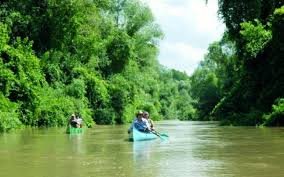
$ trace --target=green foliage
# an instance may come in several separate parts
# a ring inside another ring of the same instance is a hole
[[[124,11],[125,15],[127,18],[127,20],[125,20],[125,24],[122,25],[124,25],[128,35],[131,36],[137,35],[137,33],[142,32],[153,23],[154,19],[154,18],[150,9],[147,5],[144,4],[137,0],[133,0],[131,1],[125,1],[125,7]],[[148,35],[155,36],[155,33],[153,34],[148,33]],[[146,34],[145,37],[147,37]]]
[[[189,79],[191,79],[184,74],[184,73],[174,70],[167,71],[167,70],[162,69],[161,71],[159,80],[163,81],[160,85],[159,98],[160,101],[158,106],[160,107],[160,111],[166,120],[167,119],[174,119],[172,118],[183,120],[194,120],[197,116],[197,110],[192,106],[195,102],[195,101],[191,95],[189,94],[192,88],[191,86],[192,86]]]
[[[214,73],[208,73],[208,70],[204,69],[205,70],[201,69],[198,71],[196,71],[192,77],[192,87],[191,94],[192,92],[192,97],[198,100],[198,104],[197,107],[199,111],[199,118],[205,120],[209,118],[208,116],[209,114],[216,104],[220,99],[220,89],[218,86],[218,79]]]
[[[97,124],[114,124],[115,122],[115,118],[116,116],[114,110],[110,107],[106,107],[108,108],[100,108],[96,109],[94,120]]]
[[[64,95],[60,89],[54,90],[50,88],[44,88],[39,92],[38,93],[38,100],[37,105],[31,120],[30,119],[28,123],[29,125],[40,126],[62,126],[67,124],[68,118],[75,109],[74,105],[71,98]]]
[[[21,123],[19,119],[19,105],[15,103],[12,103],[11,101],[4,97],[4,96],[0,91],[0,103],[1,101],[0,108],[0,132],[7,132],[20,127],[21,125]]]
[[[72,83],[66,87],[66,91],[69,96],[79,99],[83,99],[85,97],[86,91],[86,85],[84,81],[85,80],[79,79],[73,79]]]
[[[283,46],[283,42],[282,37],[283,39],[283,34],[282,32],[284,27],[283,22],[284,24],[284,15],[283,11],[284,7],[284,2],[283,5],[281,8],[275,9],[275,10],[272,21],[272,27],[273,37],[273,41],[275,41],[275,42],[272,47],[281,48],[280,50],[282,51]],[[282,54],[283,53],[279,52],[277,53]],[[283,55],[279,56],[281,57]]]
[[[40,126],[62,126],[66,125],[69,119],[70,115],[74,112],[78,113],[83,117],[84,123],[88,126],[92,126],[91,110],[87,106],[88,101],[84,98],[79,98],[67,96],[64,92],[64,90],[60,88],[55,89],[49,88],[41,88],[38,93],[38,99],[36,102],[36,107],[31,120],[27,120],[29,125]]]
[[[92,1],[79,0],[75,1],[48,0],[44,1],[36,1],[12,0],[2,2],[0,6],[0,93],[4,95],[0,98],[12,109],[0,108],[3,122],[1,131],[7,131],[17,127],[21,124],[35,126],[65,126],[71,113],[75,112],[81,115],[87,126],[91,126],[95,122],[99,124],[120,124],[131,122],[137,110],[142,109],[147,110],[154,120],[178,118],[183,120],[194,119],[197,111],[191,105],[194,101],[190,96],[190,84],[189,77],[184,73],[173,70],[164,69],[159,64],[157,58],[159,41],[163,36],[161,29],[155,22],[150,8],[143,2],[139,0],[126,0],[112,1],[108,0]]]
[[[129,95],[131,87],[129,83],[123,77],[119,76],[112,78],[111,87],[110,89],[111,99],[112,108],[114,109],[116,114],[115,118],[115,122],[120,123],[124,123],[124,120],[122,119],[124,111],[124,109],[130,101],[130,95]]]
[[[138,109],[139,109],[136,104],[135,102],[129,102],[131,103],[127,104],[123,111],[123,115],[121,115],[123,120],[126,122],[132,122],[136,114]]]
[[[196,120],[197,118],[197,110],[192,106],[196,103],[195,102],[190,96],[188,93],[188,90],[184,89],[182,90],[181,90],[177,100],[176,105],[178,113],[178,118],[181,120]]]
[[[245,48],[248,54],[248,56],[255,57],[266,45],[272,38],[272,32],[269,30],[265,30],[265,26],[264,26],[258,21],[256,21],[256,25],[252,24],[252,22],[247,22],[241,23],[241,27],[242,29],[240,32],[244,39],[246,43],[245,46]]]
[[[0,65],[1,70],[0,79],[1,83],[0,84],[1,91],[10,101],[20,103],[19,111],[21,114],[20,120],[26,125],[25,119],[29,119],[30,114],[29,113],[33,111],[38,87],[45,83],[41,70],[38,58],[34,54],[32,47],[32,43],[25,39],[16,38],[11,45],[6,44],[5,48],[3,48],[1,52]]]
[[[6,49],[8,41],[9,41],[9,37],[8,32],[7,25],[6,25],[2,23],[0,23],[0,51],[2,51]]]
[[[274,102],[276,103],[272,105],[272,112],[263,116],[263,117],[265,120],[264,125],[271,126],[283,126],[284,124],[284,99],[282,98],[280,99],[278,99]]]
[[[274,15],[283,15],[284,13],[284,6],[281,7],[276,9],[275,8]]]
[[[228,31],[224,34],[223,39],[210,45],[205,59],[194,73],[191,79],[191,93],[193,98],[197,99],[197,103],[192,103],[198,112],[198,120],[203,119],[202,115],[208,118],[219,120],[224,124],[229,125],[284,125],[281,121],[281,101],[274,104],[273,108],[279,108],[279,113],[273,109],[272,113],[263,115],[265,113],[269,112],[275,99],[283,97],[284,82],[283,77],[284,72],[283,53],[284,38],[283,33],[284,27],[283,8],[284,2],[279,0],[259,1],[251,1],[221,0],[219,3],[219,12],[227,27]]]
[[[224,21],[228,30],[229,34],[237,43],[241,42],[240,38],[241,23],[251,21],[258,19],[262,22],[264,22],[268,20],[269,16],[273,13],[275,9],[280,7],[284,4],[283,0],[270,0],[266,1],[258,0],[251,1],[241,0],[221,0],[217,3],[219,3],[219,13],[222,18]],[[239,46],[239,44],[236,45]]]
[[[212,43],[209,47],[207,55],[205,57],[204,61],[201,62],[199,66],[191,76],[191,83],[190,94],[197,102],[192,104],[197,111],[197,117],[196,118],[200,120],[219,119],[219,116],[212,116],[211,113],[212,111],[221,100],[223,96],[227,95],[231,88],[236,82],[237,74],[236,75],[237,67],[235,61],[235,45],[228,38],[225,33],[221,41]]]
[[[119,32],[112,36],[112,39],[109,39],[109,42],[106,47],[107,47],[107,55],[110,60],[110,63],[105,70],[107,71],[105,71],[107,74],[120,73],[128,63],[128,62],[131,57],[132,49],[131,42],[129,39],[128,35],[122,32]]]
[[[34,95],[34,91],[35,87],[43,83],[43,77],[41,72],[38,58],[34,55],[31,48],[31,44],[26,39],[24,40],[17,39],[17,41],[11,46],[7,46],[6,50],[2,50],[2,57],[0,62],[1,66],[0,66],[3,70],[0,80],[3,82],[1,84],[5,95],[9,96],[12,101],[22,100],[20,101],[32,100]]]

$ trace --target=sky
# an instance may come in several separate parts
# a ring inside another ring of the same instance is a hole
[[[217,13],[218,7],[217,0],[209,0],[207,6],[204,0],[145,0],[152,10],[155,17],[156,21],[161,27],[165,37],[160,43],[160,53],[158,58],[160,63],[168,68],[172,68],[183,72],[184,70],[189,76],[196,69],[199,63],[204,57],[207,51],[209,44],[220,39],[226,27],[218,17]]]

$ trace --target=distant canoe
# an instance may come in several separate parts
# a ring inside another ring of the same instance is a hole
[[[129,140],[132,141],[142,141],[156,139],[158,136],[152,133],[148,133],[142,132],[133,127],[133,129],[129,136]]]
[[[77,128],[70,126],[68,126],[66,130],[66,133],[69,134],[79,134],[83,132],[83,128]]]

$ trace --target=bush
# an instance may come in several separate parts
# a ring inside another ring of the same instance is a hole
[[[85,80],[79,79],[73,79],[72,83],[66,87],[66,91],[68,95],[76,98],[81,99],[85,97],[86,91],[86,85],[84,81]]]
[[[96,110],[95,113],[94,122],[95,120],[96,124],[113,124],[115,123],[114,119],[115,121],[115,114],[114,110],[110,107],[106,108],[101,108]]]
[[[190,105],[186,105],[178,112],[178,116],[179,120],[196,120],[197,118],[197,111],[193,106],[189,104]]]
[[[263,122],[262,114],[261,111],[255,110],[253,110],[248,113],[237,112],[239,113],[231,112],[227,113],[225,118],[222,118],[220,122],[221,125],[225,125],[242,126],[254,126],[261,125]]]
[[[14,103],[11,102],[0,93],[0,103],[1,101],[0,108],[0,132],[7,132],[14,129],[19,128],[21,125],[21,123],[19,119],[18,106],[18,104]]]
[[[124,109],[123,113],[122,118],[125,122],[132,122],[137,112],[137,109],[135,104],[128,104]]]
[[[284,124],[284,98],[280,98],[282,99],[277,99],[274,105],[272,105],[272,112],[263,116],[263,117],[265,120],[264,125],[269,126],[283,126]]]
[[[244,114],[239,114],[243,117],[240,117],[237,123],[238,123],[237,125],[255,126],[259,126],[259,125],[263,124],[263,122],[262,111],[254,109],[252,110],[248,113]]]
[[[256,21],[256,25],[255,25],[251,22],[245,22],[241,23],[242,30],[240,32],[246,42],[245,46],[246,52],[247,52],[249,56],[256,57],[256,56],[265,46],[271,39],[272,38],[272,34],[271,30],[266,30],[264,25],[263,25],[258,21]]]
[[[29,123],[30,125],[41,126],[62,126],[66,125],[69,119],[70,115],[74,112],[79,113],[82,117],[85,123],[88,127],[92,126],[93,122],[91,117],[92,113],[90,109],[87,107],[88,103],[85,99],[77,99],[73,97],[68,96],[64,94],[63,89],[57,88],[59,89],[43,88],[39,93],[38,100],[36,108],[34,112],[33,119]]]

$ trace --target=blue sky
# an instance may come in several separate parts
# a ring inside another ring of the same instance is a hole
[[[205,0],[145,0],[152,10],[155,17],[156,21],[161,27],[166,37],[160,42],[160,47],[159,62],[163,65],[169,68],[173,68],[185,72],[190,75],[198,65],[198,64],[203,58],[210,43],[220,39],[223,33],[225,26],[218,18],[217,13],[218,7],[217,0],[210,0],[206,6]]]

